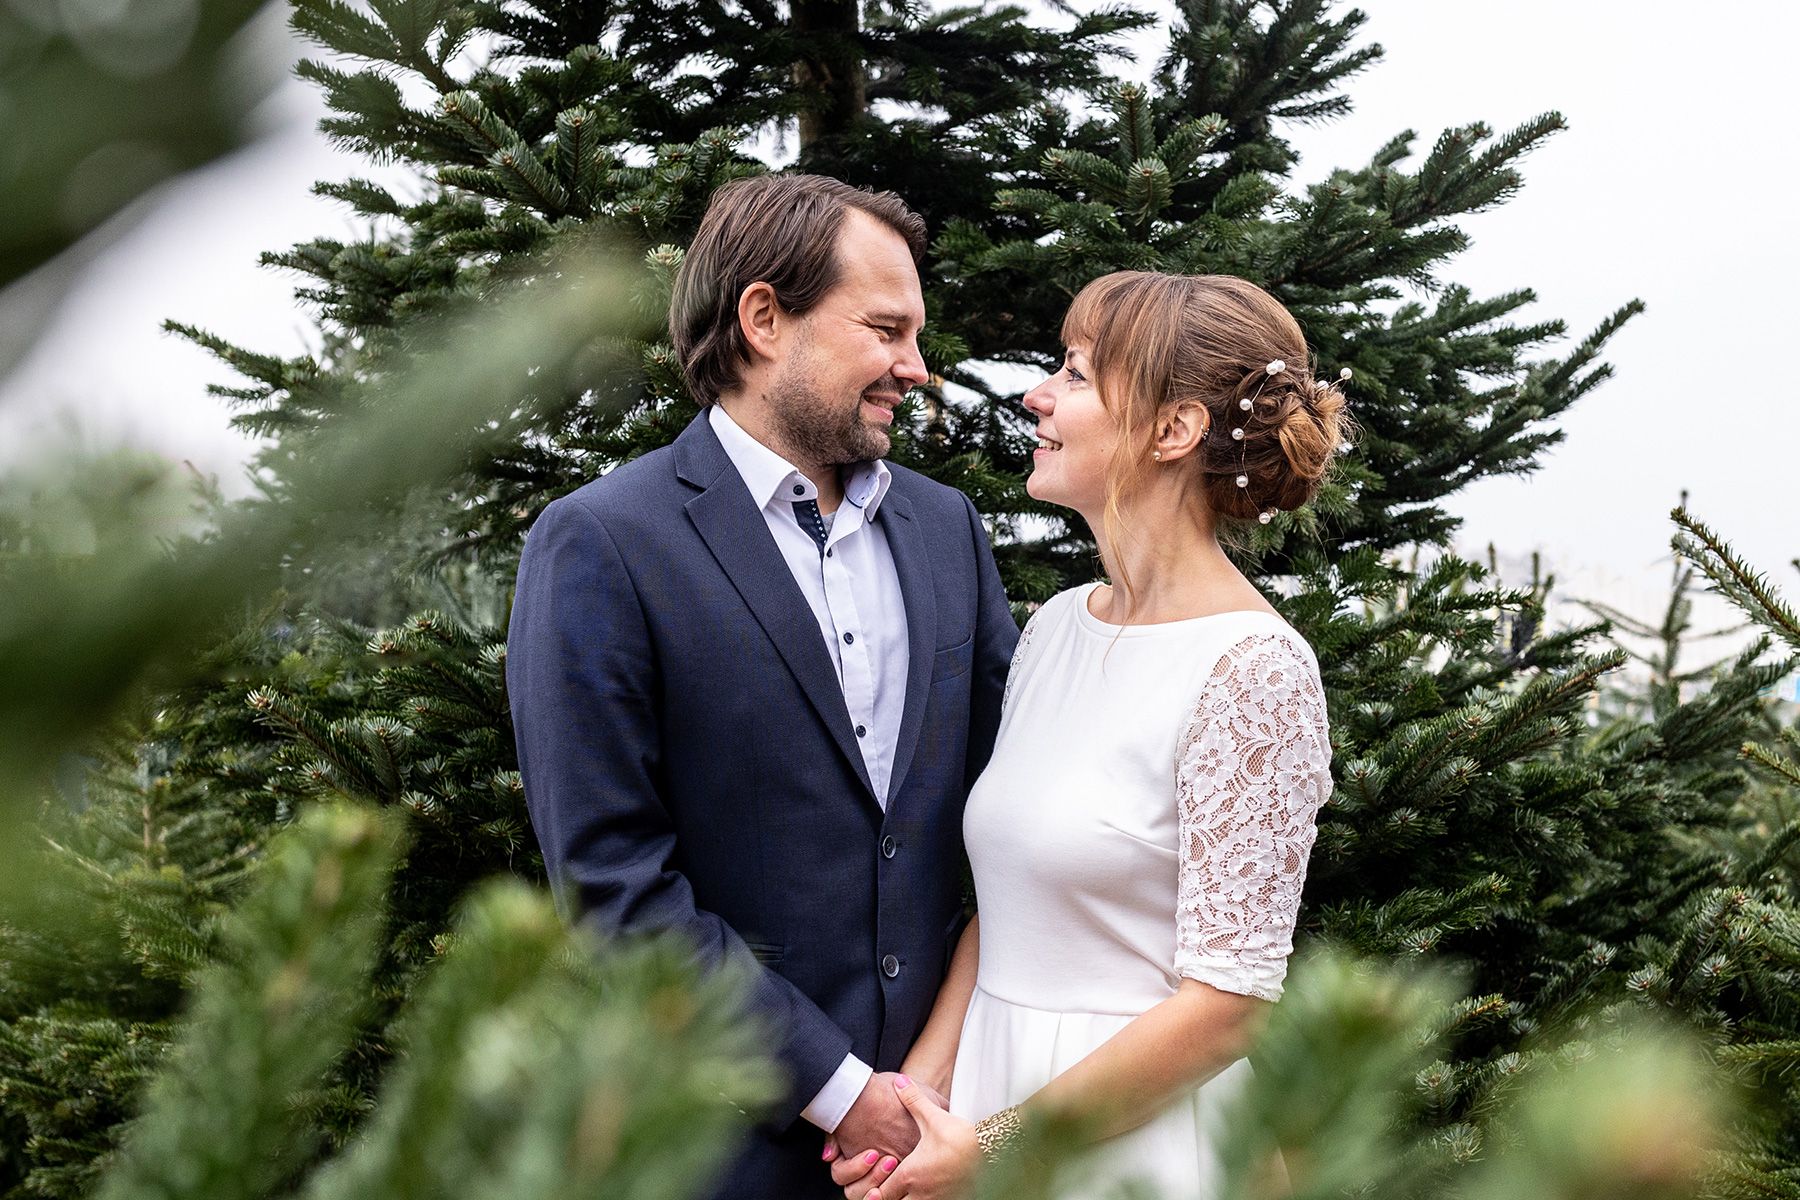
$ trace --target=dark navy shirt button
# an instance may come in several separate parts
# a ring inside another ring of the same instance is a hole
[[[794,485],[793,492],[796,496],[805,494],[803,485]]]
[[[832,549],[825,549],[825,557],[832,557],[833,553]]]
[[[853,632],[845,632],[843,635],[843,639],[846,644],[853,644],[855,640]]]
[[[889,835],[883,838],[880,845],[881,854],[886,858],[891,859],[895,856],[897,849],[897,842],[893,836]]]
[[[855,735],[860,738],[866,736],[867,729],[864,725],[859,724],[855,728]]]
[[[888,954],[881,960],[881,967],[884,974],[891,979],[897,977],[900,971],[900,962],[894,954]]]

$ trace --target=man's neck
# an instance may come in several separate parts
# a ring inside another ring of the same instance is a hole
[[[719,396],[716,402],[740,429],[762,445],[794,465],[817,489],[819,510],[824,514],[833,513],[843,502],[844,492],[840,469],[835,466],[806,462],[797,457],[775,432],[762,406],[750,403],[741,395]]]

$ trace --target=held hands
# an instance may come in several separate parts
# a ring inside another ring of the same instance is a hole
[[[861,1154],[839,1155],[835,1147],[844,1143],[842,1125],[835,1143],[827,1145],[825,1156],[830,1163],[833,1179],[851,1200],[949,1200],[964,1193],[980,1159],[973,1124],[950,1115],[940,1094],[901,1075],[888,1077],[905,1111],[916,1124],[917,1145],[902,1158],[872,1150]]]
[[[860,1200],[870,1189],[887,1179],[901,1158],[913,1150],[920,1138],[920,1127],[899,1097],[898,1075],[891,1073],[875,1073],[826,1144],[823,1157],[830,1165],[834,1181],[856,1200]]]
[[[901,1100],[897,1087],[898,1075],[889,1072],[873,1074],[826,1144],[823,1159],[834,1164],[834,1170],[847,1153],[846,1147],[866,1148],[877,1153],[877,1162],[883,1154],[899,1159],[910,1152],[919,1140],[920,1128]]]

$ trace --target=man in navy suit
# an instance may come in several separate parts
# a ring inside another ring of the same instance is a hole
[[[671,308],[671,337],[701,412],[672,445],[645,455],[549,504],[526,537],[509,633],[506,674],[528,807],[561,906],[609,931],[679,930],[708,964],[735,962],[754,974],[751,1008],[772,1027],[788,1090],[725,1177],[723,1195],[777,1199],[837,1196],[820,1156],[827,1137],[904,1156],[919,1136],[890,1082],[927,1018],[961,927],[961,817],[967,790],[992,751],[1008,664],[1018,637],[977,511],[963,494],[884,460],[896,405],[928,375],[916,343],[925,316],[917,268],[925,243],[924,223],[898,199],[813,175],[738,180],[718,190],[677,277]]]

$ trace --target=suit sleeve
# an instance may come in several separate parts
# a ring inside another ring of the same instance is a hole
[[[998,572],[986,530],[973,503],[962,497],[975,549],[978,596],[970,714],[971,724],[964,789],[971,787],[990,759],[1000,722],[1007,677],[1019,633]]]
[[[527,805],[560,911],[608,933],[675,932],[685,937],[706,969],[728,962],[753,980],[747,1007],[771,1027],[776,1055],[788,1070],[790,1086],[769,1125],[776,1130],[787,1128],[851,1052],[851,1038],[790,982],[758,962],[738,934],[717,915],[697,907],[691,884],[677,867],[675,828],[661,791],[662,755],[657,666],[646,616],[618,548],[599,517],[577,501],[565,497],[548,506],[530,530],[522,553],[507,643],[506,681]]]

